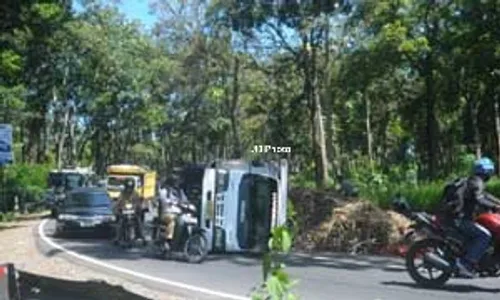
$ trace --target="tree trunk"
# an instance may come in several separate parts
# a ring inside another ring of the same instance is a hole
[[[39,163],[45,163],[47,159],[46,158],[46,153],[44,147],[43,139],[45,124],[45,120],[43,119],[38,119],[36,127],[36,157],[36,162]]]
[[[193,140],[191,142],[191,148],[190,146],[191,154],[191,159],[193,163],[196,163],[197,161],[197,146],[196,141],[193,137]]]
[[[21,145],[21,163],[25,163],[26,161],[26,145],[25,134],[26,136],[25,121],[23,120],[21,120],[20,125],[20,140],[22,144]]]
[[[58,168],[62,168],[63,160],[63,155],[66,138],[66,134],[69,121],[69,109],[68,105],[66,105],[64,113],[63,122],[61,130],[58,141],[57,142],[57,150],[56,154],[57,160],[57,166]]]
[[[105,149],[104,144],[104,133],[106,129],[104,128],[97,127],[97,128],[94,135],[93,142],[93,150],[95,165],[96,172],[99,174],[104,174],[106,170],[104,153]],[[98,122],[97,126],[101,126]]]
[[[326,147],[325,136],[325,132],[323,123],[323,119],[322,108],[319,94],[316,91],[314,96],[316,104],[316,112],[317,134],[317,146],[319,150],[320,155],[319,160],[319,171],[321,175],[321,182],[320,186],[324,186],[324,184],[328,181],[329,177],[328,172],[328,160]]]
[[[303,35],[302,40],[303,54],[304,56],[302,65],[304,80],[303,93],[306,98],[309,111],[309,118],[311,134],[311,146],[312,152],[311,154],[314,161],[315,167],[315,180],[316,186],[320,187],[322,184],[321,176],[321,172],[319,172],[320,164],[318,161],[318,150],[316,140],[317,133],[316,120],[316,109],[314,97],[312,78],[313,70],[312,63],[311,54],[309,50],[309,38],[307,35]]]
[[[75,133],[76,119],[76,113],[74,104],[71,100],[71,104],[69,110],[69,130],[68,141],[69,139],[68,160],[70,165],[74,165],[77,163],[76,159],[77,153],[77,149]]]
[[[233,84],[230,111],[231,128],[234,142],[233,147],[233,154],[234,158],[240,158],[242,154],[241,144],[239,132],[238,127],[239,105],[239,80],[240,62],[239,58],[236,54],[234,58],[233,80]]]
[[[63,160],[63,155],[66,138],[66,134],[69,121],[70,113],[70,107],[68,99],[64,99],[65,103],[64,108],[64,113],[61,129],[56,143],[57,147],[56,154],[56,158],[57,168],[62,168]],[[55,85],[52,90],[53,98],[53,102],[57,104],[58,98],[57,91]]]
[[[479,111],[478,103],[474,100],[478,99],[474,96],[469,94],[468,103],[471,119],[471,124],[473,132],[473,138],[475,154],[477,159],[479,159],[482,155],[481,142],[479,129],[478,122],[478,109]]]
[[[331,51],[330,30],[330,23],[329,16],[327,13],[325,16],[325,71],[325,80],[323,88],[323,100],[322,102],[325,109],[325,140],[328,164],[328,168],[332,170],[335,177],[340,175],[339,163],[337,160],[338,150],[336,146],[335,129],[335,114],[333,110],[335,97],[335,93],[330,87],[332,76],[332,71],[331,73],[332,65],[330,51]]]
[[[63,155],[66,138],[66,132],[67,132],[70,115],[71,106],[68,89],[67,82],[69,74],[69,68],[70,67],[66,66],[64,72],[62,83],[62,88],[63,92],[62,94],[64,98],[64,113],[63,122],[61,130],[57,144],[57,152],[56,154],[57,158],[56,162],[59,169],[62,168],[63,160]],[[56,86],[53,86],[52,93],[53,99],[53,103],[57,103],[58,99],[57,93]]]
[[[494,102],[493,100],[494,106],[494,111],[495,127],[495,131],[497,146],[497,160],[500,164],[500,111],[498,97],[495,97]],[[500,174],[500,171],[498,167],[497,169],[497,173]]]
[[[310,95],[313,108],[313,129],[313,136],[315,152],[316,170],[316,183],[319,188],[324,187],[329,178],[328,173],[328,162],[325,139],[325,133],[323,119],[323,114],[319,91],[319,85],[317,65],[317,45],[313,44],[311,46],[310,73],[313,79],[311,85]],[[311,40],[314,44],[314,39],[311,31]]]
[[[53,128],[55,120],[54,119],[49,113],[49,109],[48,108],[44,114],[45,127],[43,131],[43,149],[44,157],[48,157],[49,154],[51,150],[51,136],[53,132]]]
[[[427,153],[428,177],[431,179],[435,179],[437,172],[437,154],[438,149],[437,144],[437,137],[439,136],[436,115],[435,94],[433,72],[433,58],[431,54],[429,54],[425,61],[425,67],[424,65],[425,73],[424,72],[425,80],[425,94],[426,116],[425,135],[426,133],[427,141],[426,145],[427,147]]]
[[[365,107],[365,125],[367,141],[367,149],[370,165],[370,167],[373,167],[373,135],[371,125],[371,103],[370,98],[367,94],[366,90],[362,95],[364,102],[363,100]]]

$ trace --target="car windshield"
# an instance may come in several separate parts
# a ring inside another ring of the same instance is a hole
[[[107,185],[111,187],[120,187],[125,185],[127,181],[131,179],[135,181],[136,178],[134,177],[108,177]]]
[[[79,174],[68,174],[66,177],[66,187],[70,189],[73,189],[78,187],[82,187],[84,184],[84,176],[83,176]]]
[[[80,187],[82,187],[84,184],[85,179],[83,175],[75,173],[51,173],[49,176],[49,186],[56,187],[65,187],[68,189],[72,189]]]
[[[72,207],[97,207],[108,206],[110,205],[110,201],[106,193],[96,192],[83,192],[81,193],[74,193],[66,200],[66,205]]]

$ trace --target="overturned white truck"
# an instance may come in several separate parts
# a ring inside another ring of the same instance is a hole
[[[288,167],[286,159],[278,162],[266,162],[234,160],[218,161],[198,169],[197,176],[193,176],[196,172],[194,167],[183,174],[185,189],[196,186],[201,189],[201,196],[195,202],[199,213],[198,217],[200,226],[205,232],[210,252],[260,252],[266,247],[272,228],[286,223],[288,179]]]

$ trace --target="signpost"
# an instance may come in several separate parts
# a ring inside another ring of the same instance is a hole
[[[12,136],[12,126],[9,124],[0,124],[0,166],[4,167],[5,165],[10,164],[13,162],[13,154],[12,147],[13,149]]]
[[[7,210],[6,187],[5,180],[5,165],[13,163],[13,155],[12,130],[12,126],[9,124],[0,124],[0,170],[1,194],[3,206],[3,211],[6,212]]]

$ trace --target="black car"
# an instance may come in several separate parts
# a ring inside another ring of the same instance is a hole
[[[115,219],[112,210],[112,202],[105,190],[97,188],[79,188],[68,192],[59,210],[56,223],[56,234],[59,235],[69,232],[76,231],[97,231],[111,233],[114,227]]]

